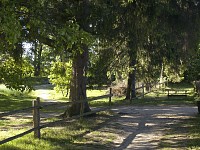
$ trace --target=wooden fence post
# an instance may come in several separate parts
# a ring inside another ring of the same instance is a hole
[[[34,99],[33,101],[33,105],[32,103],[33,109],[33,128],[35,128],[34,133],[34,137],[36,138],[40,138],[41,137],[40,132],[40,99],[38,96],[35,101]]]
[[[109,98],[109,106],[111,106],[111,102],[112,92],[112,88],[110,88],[109,95],[110,93]]]

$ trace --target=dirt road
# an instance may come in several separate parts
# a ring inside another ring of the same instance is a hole
[[[137,106],[124,106],[111,109],[120,115],[117,118],[109,122],[103,127],[98,130],[101,134],[100,137],[107,133],[115,135],[116,139],[113,144],[115,150],[144,150],[159,149],[160,145],[159,146],[160,141],[169,129],[174,125],[178,123],[183,123],[184,127],[184,121],[193,117],[197,114],[197,107],[187,106],[145,106],[141,107]],[[177,144],[175,140],[183,140],[187,138],[187,135],[184,133],[180,135],[176,135],[167,142],[171,143],[170,147],[173,149],[185,149],[184,141],[182,144]],[[96,138],[98,137],[93,137]]]

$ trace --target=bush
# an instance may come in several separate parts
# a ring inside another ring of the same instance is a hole
[[[126,88],[127,88],[125,83],[123,82],[119,82],[117,83],[116,83],[111,86],[112,90],[113,96],[122,97],[120,96],[125,96],[126,92]]]
[[[54,89],[58,92],[61,91],[63,94],[64,97],[65,91],[67,95],[68,93],[68,91],[70,87],[70,83],[72,76],[72,63],[70,62],[66,63],[68,62],[54,62],[51,69],[49,77],[50,78],[50,82],[54,85],[55,85]]]
[[[27,60],[23,59],[19,62],[17,62],[12,58],[8,56],[6,59],[4,59],[0,65],[0,76],[2,81],[6,86],[7,88],[17,90],[21,92],[23,92],[26,90],[30,91],[31,89],[32,91],[32,83],[28,80],[33,72],[33,68]]]

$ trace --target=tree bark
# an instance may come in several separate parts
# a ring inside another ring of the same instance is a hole
[[[130,94],[131,96],[131,85],[132,81],[131,83],[132,78],[131,80],[131,74],[129,73],[128,81],[126,94],[126,98],[124,99],[128,100],[131,99]]]
[[[136,62],[136,58],[132,58],[131,62],[131,66],[133,69],[131,72],[131,99],[135,98],[136,96],[136,92],[135,88],[136,82],[136,67],[135,69]]]
[[[73,61],[73,76],[71,81],[70,90],[70,99],[71,101],[87,100],[86,89],[86,74],[88,58],[88,47],[85,45],[84,44],[83,52],[78,52]],[[81,103],[75,103],[74,105],[73,103],[69,110],[68,115],[70,116],[79,115],[81,112]],[[91,109],[90,109],[87,101],[85,101],[83,104],[83,113],[91,111]]]
[[[136,92],[135,88],[136,84],[136,67],[135,69],[136,61],[136,52],[132,51],[129,51],[130,61],[129,66],[131,69],[129,73],[128,82],[127,86],[126,99],[132,99],[136,97]]]
[[[34,57],[34,76],[40,76],[41,72],[41,58],[43,47],[41,43],[39,49],[38,48],[38,44],[39,43],[35,42]]]

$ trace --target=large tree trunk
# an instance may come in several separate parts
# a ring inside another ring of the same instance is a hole
[[[86,91],[86,77],[87,63],[89,58],[88,53],[88,46],[84,44],[83,43],[82,48],[83,51],[81,52],[77,50],[76,56],[75,57],[73,61],[73,76],[70,87],[70,99],[71,101],[87,100]],[[80,12],[76,17],[78,23],[79,21],[80,28],[87,32],[89,32],[89,30],[88,17],[90,16],[89,1],[90,0],[83,0],[80,4]],[[68,112],[68,115],[71,116],[78,115],[83,112],[83,113],[91,111],[87,101],[85,101],[83,104],[79,103],[73,104],[70,108]]]
[[[86,73],[88,58],[88,50],[87,46],[84,46],[83,51],[84,52],[78,52],[76,56],[73,61],[73,76],[70,87],[70,99],[71,101],[87,100],[86,91]],[[71,106],[68,112],[69,117],[70,116],[79,115],[81,112],[81,103],[76,103]],[[83,113],[88,112],[92,110],[90,109],[87,101],[85,101],[83,104]]]
[[[136,67],[135,69],[136,61],[136,52],[132,51],[129,51],[130,61],[129,66],[131,69],[129,73],[128,82],[127,86],[126,99],[132,99],[136,97],[136,92],[135,88],[136,82]]]
[[[133,63],[134,69],[131,73],[131,77],[132,75],[131,80],[132,78],[131,83],[131,99],[132,99],[136,97],[136,88],[135,90],[136,82],[136,67],[135,69],[136,60],[133,60]]]
[[[131,73],[129,73],[128,82],[127,84],[126,97],[125,99],[127,100],[131,99],[130,94],[131,96],[131,82],[132,84],[131,79],[132,81],[131,77]]]

